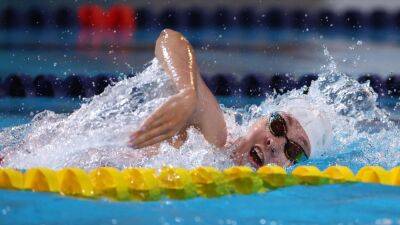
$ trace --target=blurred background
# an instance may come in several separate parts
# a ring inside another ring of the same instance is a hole
[[[182,32],[194,46],[202,74],[210,88],[226,105],[241,105],[260,101],[266,93],[284,93],[291,89],[301,87],[316,79],[322,67],[328,63],[328,57],[323,50],[327,49],[337,64],[340,71],[356,78],[361,82],[369,82],[379,95],[382,106],[394,111],[400,92],[400,62],[400,1],[344,0],[303,0],[213,1],[165,1],[161,0],[145,1],[0,1],[0,128],[27,122],[37,112],[45,109],[67,113],[78,107],[82,99],[101,93],[106,86],[122,78],[140,72],[154,56],[154,43],[161,29],[170,28]]]

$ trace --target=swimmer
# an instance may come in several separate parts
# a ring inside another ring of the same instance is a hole
[[[194,127],[201,132],[207,142],[211,143],[222,151],[233,145],[235,146],[231,156],[236,165],[251,165],[257,168],[267,164],[274,164],[287,167],[309,157],[318,149],[323,147],[328,142],[330,129],[326,120],[306,102],[301,99],[294,99],[298,107],[287,107],[268,115],[263,116],[252,124],[247,134],[231,143],[227,141],[228,132],[223,113],[216,99],[206,85],[200,75],[195,53],[192,47],[185,37],[178,32],[168,29],[164,29],[156,41],[155,54],[163,69],[173,82],[177,92],[147,118],[138,130],[134,131],[130,137],[129,145],[134,148],[142,148],[156,145],[163,141],[167,141],[172,145],[177,148],[183,144],[187,138],[186,130],[190,127]]]

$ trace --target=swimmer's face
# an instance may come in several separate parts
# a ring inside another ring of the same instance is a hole
[[[274,164],[285,167],[292,165],[292,161],[288,159],[284,151],[284,148],[287,141],[286,137],[279,137],[274,135],[269,128],[269,116],[261,118],[252,125],[248,133],[245,137],[239,138],[235,143],[237,147],[233,154],[233,158],[236,164],[241,165],[250,164],[256,168],[266,164]],[[292,115],[282,112],[279,113],[284,120],[286,124],[287,131],[286,135],[289,140],[299,145],[305,152],[309,156],[311,152],[309,140],[304,130],[300,124]]]

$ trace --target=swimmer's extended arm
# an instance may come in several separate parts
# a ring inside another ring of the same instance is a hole
[[[220,147],[225,145],[227,133],[225,123],[222,112],[215,98],[207,87],[199,74],[196,58],[192,47],[182,34],[165,28],[161,33],[156,43],[155,54],[165,71],[171,78],[175,84],[178,94],[173,96],[150,116],[144,123],[139,130],[133,133],[130,144],[137,148],[141,148],[166,140],[183,131],[189,126],[193,125],[200,130],[208,142]]]

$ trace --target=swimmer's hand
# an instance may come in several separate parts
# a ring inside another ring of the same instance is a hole
[[[149,116],[139,129],[130,136],[129,146],[136,148],[144,148],[169,139],[175,135],[188,125],[189,121],[194,113],[196,108],[197,100],[197,95],[195,89],[183,89],[177,94],[173,96],[159,108]]]

